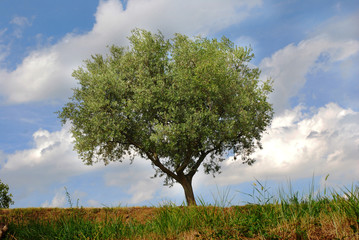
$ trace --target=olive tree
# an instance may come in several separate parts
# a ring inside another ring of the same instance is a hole
[[[14,201],[12,199],[13,195],[9,193],[9,189],[8,185],[4,183],[0,180],[0,208],[9,208],[10,205],[14,204]]]
[[[131,162],[136,154],[150,161],[155,171],[155,176],[165,176],[164,184],[171,186],[176,182],[182,185],[188,206],[196,204],[192,186],[192,178],[202,164],[206,174],[219,173],[221,163],[230,151],[244,163],[251,165],[254,161],[250,156],[257,147],[261,147],[260,141],[263,133],[271,121],[273,113],[271,104],[267,101],[268,94],[272,91],[271,80],[259,81],[260,70],[249,63],[254,56],[251,49],[236,46],[228,39],[224,37],[219,40],[199,37],[192,38],[176,33],[172,39],[167,39],[159,32],[155,34],[145,30],[135,29],[129,38],[130,46],[125,47],[111,46],[107,55],[94,55],[91,59],[85,60],[84,65],[73,72],[73,76],[79,83],[68,103],[58,113],[64,125],[69,119],[75,142],[74,147],[83,161],[90,165],[97,161],[102,161],[106,164],[112,161],[121,161],[130,156]]]

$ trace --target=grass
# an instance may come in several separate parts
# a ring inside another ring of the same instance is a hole
[[[288,194],[283,189],[279,189],[278,198],[273,197],[266,186],[257,180],[252,193],[248,194],[253,200],[244,206],[230,206],[231,196],[228,188],[214,196],[214,206],[205,203],[202,199],[198,199],[201,206],[193,207],[176,206],[170,202],[158,207],[143,207],[91,208],[73,207],[66,209],[45,209],[40,208],[0,210],[0,221],[9,223],[9,229],[4,239],[349,239],[359,239],[359,187],[344,188],[339,191],[332,190],[328,195],[326,188],[323,196],[312,187],[309,194],[305,196],[293,191],[290,186]]]

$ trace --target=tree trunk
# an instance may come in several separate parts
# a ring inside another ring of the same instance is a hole
[[[195,206],[197,205],[195,199],[193,191],[192,182],[192,177],[184,176],[182,177],[181,177],[179,182],[182,186],[184,190],[185,195],[187,204],[187,206]]]

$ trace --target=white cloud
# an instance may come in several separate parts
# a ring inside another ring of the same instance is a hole
[[[9,50],[8,50],[9,48],[7,46],[3,45],[0,44],[0,65],[1,67],[1,62],[3,62],[9,54]]]
[[[1,42],[4,34],[6,33],[7,29],[8,28],[3,28],[5,29],[0,29],[0,42]]]
[[[213,33],[237,23],[249,16],[253,7],[260,6],[261,1],[230,0],[222,1],[214,0],[210,1],[206,0],[194,1],[190,0],[178,1],[153,0],[149,1],[140,0],[127,2],[127,10],[123,10],[120,0],[100,1],[96,14],[96,22],[93,28],[89,33],[82,35],[69,34],[53,46],[47,47],[31,52],[13,72],[5,69],[0,69],[0,82],[1,86],[0,93],[8,103],[19,103],[52,99],[66,99],[71,93],[71,88],[75,86],[75,82],[71,77],[72,71],[82,64],[82,60],[89,58],[91,54],[102,53],[106,52],[106,45],[114,44],[121,45],[127,44],[127,38],[132,28],[139,27],[154,31],[160,30],[165,34],[172,34],[176,32],[192,35]],[[12,21],[17,24],[25,24],[26,20],[22,18],[17,18]]]
[[[21,27],[30,26],[32,25],[31,21],[28,20],[28,18],[20,16],[16,16],[9,22],[11,23]]]
[[[157,193],[164,197],[173,195],[173,188],[168,192],[166,187],[162,187],[163,179],[159,178],[151,179],[154,173],[149,160],[136,157],[131,165],[129,159],[121,163],[111,163],[105,167],[101,162],[92,166],[87,166],[79,159],[77,154],[73,149],[73,139],[69,131],[70,125],[65,125],[60,131],[50,132],[46,130],[38,130],[33,135],[33,147],[29,149],[20,150],[12,154],[6,154],[0,151],[0,174],[1,178],[4,182],[8,183],[11,189],[16,189],[18,199],[23,199],[35,192],[46,192],[51,185],[61,183],[65,185],[71,183],[71,177],[80,176],[84,179],[88,177],[86,174],[92,172],[103,177],[104,183],[104,187],[119,187],[119,191],[123,191],[131,196],[126,201],[126,203],[135,204],[153,199]],[[42,204],[43,207],[62,207],[64,204],[65,189],[59,189],[51,201],[47,201]],[[70,195],[75,205],[78,198],[81,202],[85,194],[80,192],[76,191]],[[86,202],[92,206],[99,206],[98,202],[93,201]],[[100,201],[108,201],[108,199],[97,199]],[[91,184],[91,176],[87,181]]]
[[[5,37],[3,37],[7,31],[7,28],[3,28],[5,29],[0,29],[0,70],[1,68],[1,62],[3,62],[9,54],[10,53],[10,49],[9,45],[3,44],[2,45],[3,39]]]
[[[250,15],[250,10],[255,7],[260,6],[262,1],[258,0],[252,1],[239,1],[227,0],[223,1],[213,0],[205,0],[193,1],[189,0],[181,1],[151,0],[153,1],[140,0],[136,1],[129,1],[127,5],[126,17],[131,18],[132,22],[136,22],[135,26],[149,28],[153,30],[161,29],[165,33],[183,32],[189,34],[207,34],[215,32],[230,26],[231,25],[240,22]],[[137,19],[141,19],[143,21],[138,21]]]
[[[156,192],[157,188],[159,188],[158,181],[150,181],[150,179],[147,179],[147,181],[145,180],[140,181],[130,187],[128,193],[132,194],[132,197],[128,204],[136,204],[153,199],[154,195]]]
[[[324,107],[317,109],[312,109],[312,114],[304,114],[304,108],[299,106],[292,110],[287,110],[280,116],[274,118],[272,127],[269,129],[268,134],[263,137],[263,149],[258,151],[253,155],[257,160],[253,166],[242,165],[240,162],[232,161],[232,156],[224,162],[222,174],[217,177],[217,182],[221,184],[236,184],[251,181],[255,178],[262,179],[282,180],[288,177],[295,179],[312,177],[313,173],[317,176],[325,176],[330,173],[328,181],[334,184],[350,184],[357,180],[359,173],[358,163],[359,149],[359,112],[355,112],[350,109],[344,109],[333,103],[329,103]]]
[[[266,58],[261,61],[260,66],[262,70],[264,78],[272,77],[274,81],[274,92],[271,94],[270,99],[274,106],[275,112],[281,114],[284,110],[289,108],[289,98],[296,96],[299,91],[306,83],[306,74],[318,71],[324,71],[331,66],[332,63],[345,60],[354,55],[358,54],[359,50],[359,41],[355,40],[334,40],[326,35],[321,35],[302,41],[297,45],[291,44],[273,54],[270,58]]]
[[[0,151],[0,169],[5,163],[6,157],[5,153],[1,150]]]
[[[34,148],[17,152],[8,156],[8,160],[2,169],[12,171],[20,168],[27,167],[34,167],[42,164],[48,161],[53,161],[51,157],[57,153],[62,152],[61,156],[65,154],[71,149],[71,137],[67,131],[69,127],[67,126],[60,131],[55,132],[51,133],[46,130],[38,130],[33,134]],[[63,164],[60,162],[59,166]],[[48,154],[52,154],[49,157]]]
[[[104,174],[104,178],[106,186],[115,186],[119,187],[124,188],[127,194],[131,195],[131,198],[126,201],[130,204],[137,204],[149,200],[153,198],[157,191],[161,191],[163,179],[159,178],[151,179],[154,173],[154,171],[149,160],[146,160],[136,156],[132,164],[126,163],[127,162],[119,163],[112,163]]]
[[[58,61],[59,57],[58,53],[52,49],[48,51],[42,51],[32,52],[29,56],[25,58],[21,65],[15,70],[11,72],[5,71],[7,70],[0,71],[0,81],[3,87],[0,91],[2,95],[6,97],[9,102],[16,102],[21,103],[21,102],[41,100],[45,98],[51,98],[51,94],[55,98],[62,96],[68,91],[71,85],[69,77],[66,75],[71,75],[70,69],[63,68]]]
[[[9,22],[12,24],[16,26],[13,33],[14,34],[16,38],[22,38],[22,33],[24,28],[32,25],[32,20],[31,22],[28,18],[21,16],[16,16]]]
[[[51,133],[45,130],[38,130],[33,135],[33,148],[24,150],[20,150],[12,154],[5,155],[5,163],[2,163],[0,174],[13,188],[24,189],[29,193],[38,190],[44,189],[54,183],[65,182],[71,177],[95,170],[102,167],[102,165],[88,166],[84,165],[73,150],[72,138],[69,132],[69,126],[65,125],[60,131],[56,131]]]
[[[41,206],[42,207],[48,208],[49,207],[65,207],[66,202],[66,198],[64,192],[64,190],[61,190],[57,191],[50,204],[49,201],[45,201]]]
[[[358,29],[357,24],[359,21],[359,11],[355,11],[352,15],[346,15],[343,17],[339,16],[335,16],[324,22],[317,27],[310,35],[312,37],[318,35],[325,34],[329,36],[333,39],[339,40],[352,39],[359,39],[359,27]]]
[[[41,204],[41,207],[81,207],[81,202],[80,204],[81,199],[85,197],[87,194],[83,192],[77,190],[70,194],[66,188],[62,188],[57,190],[56,191],[55,195],[53,198],[50,203],[46,200],[45,202]],[[93,202],[91,201],[91,203],[95,203]]]
[[[271,127],[263,138],[263,149],[253,155],[258,161],[252,166],[244,165],[230,158],[223,163],[222,174],[218,175],[215,180],[201,171],[196,174],[193,185],[196,195],[204,186],[216,184],[233,185],[251,181],[255,178],[260,180],[265,179],[282,180],[289,176],[293,179],[312,177],[312,174],[324,176],[330,173],[329,184],[345,184],[356,181],[355,177],[359,175],[359,169],[357,168],[359,151],[359,113],[349,109],[344,109],[333,103],[321,108],[308,110],[301,105],[292,110],[287,110],[281,115],[275,117]],[[9,184],[11,189],[16,189],[21,199],[26,198],[31,193],[37,191],[43,191],[53,184],[63,183],[65,187],[71,177],[76,176],[86,178],[85,173],[94,172],[103,177],[104,183],[103,187],[118,187],[119,191],[131,195],[122,201],[131,204],[138,204],[155,199],[183,199],[183,190],[178,183],[172,188],[162,186],[163,178],[150,179],[154,172],[149,161],[137,157],[131,165],[127,162],[119,163],[112,163],[105,167],[101,164],[93,166],[85,166],[73,151],[72,139],[69,131],[69,126],[65,125],[62,130],[54,132],[43,130],[36,131],[33,135],[34,141],[33,148],[16,152],[10,155],[0,154],[0,174],[3,181]],[[60,206],[65,204],[63,196],[65,190],[61,189],[55,195],[51,201],[44,202],[42,206]],[[98,206],[98,202],[113,201],[109,199],[96,199],[92,196],[93,201],[86,200],[87,205]],[[82,201],[84,194],[76,191],[71,195],[74,205],[78,197]]]

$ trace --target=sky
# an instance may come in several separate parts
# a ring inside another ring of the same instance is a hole
[[[214,178],[204,174],[202,169],[195,175],[193,182],[195,195],[204,202],[213,203],[227,197],[234,204],[244,204],[259,182],[275,195],[280,188],[292,188],[304,195],[311,185],[315,185],[318,192],[325,187],[337,189],[359,185],[359,2],[355,0],[121,0],[32,0],[0,0],[0,180],[9,185],[15,204],[10,208],[35,207],[70,207],[66,192],[70,194],[73,203],[84,207],[155,206],[169,202],[180,204],[184,202],[184,192],[178,183],[172,189],[162,185],[164,179],[158,178],[152,179],[154,172],[149,161],[136,156],[133,165],[129,162],[104,164],[84,165],[73,148],[73,139],[69,131],[70,126],[61,124],[55,112],[61,110],[78,83],[70,74],[94,54],[108,54],[108,45],[127,46],[131,29],[141,28],[155,32],[159,30],[169,39],[175,33],[212,38],[227,37],[238,46],[252,46],[255,57],[251,63],[261,69],[261,79],[273,78],[274,91],[269,97],[275,112],[271,126],[267,130],[262,139],[263,148],[252,155],[257,160],[253,166],[245,165],[229,156],[223,163],[221,173]]]

